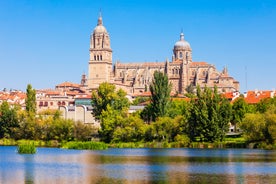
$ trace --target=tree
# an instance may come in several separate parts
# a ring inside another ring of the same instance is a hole
[[[238,99],[234,101],[232,108],[232,119],[231,121],[234,125],[236,129],[237,124],[241,123],[247,112],[247,105],[243,97],[239,97]]]
[[[276,107],[274,107],[276,106],[272,107],[265,113],[264,114],[265,119],[266,123],[266,128],[264,132],[266,139],[267,142],[271,144],[274,144],[276,140]]]
[[[138,115],[139,114],[135,113],[130,115],[126,118],[122,118],[120,121],[120,123],[118,122],[113,134],[112,141],[113,142],[135,142],[142,141],[144,138],[146,127],[147,126],[143,121]]]
[[[240,124],[240,126],[242,129],[245,136],[248,141],[255,141],[253,142],[260,141],[265,141],[265,142],[270,144],[274,144],[276,139],[276,107],[274,106],[270,106],[265,113],[258,113],[260,112],[254,113],[247,113]]]
[[[245,136],[247,140],[252,141],[261,141],[265,140],[265,136],[264,132],[265,126],[265,119],[263,115],[259,113],[253,114],[254,113],[250,113],[246,114],[243,120],[243,121],[240,122],[240,126],[242,129]]]
[[[195,94],[195,90],[197,88],[192,84],[191,84],[187,86],[185,90],[186,90],[187,94],[186,95],[187,97],[191,97]]]
[[[180,115],[185,117],[186,119],[187,117],[188,119],[190,111],[189,113],[191,107],[190,103],[183,100],[172,100],[172,103],[171,101],[169,108],[168,106],[167,115],[168,116],[172,118],[176,118],[175,117]]]
[[[209,88],[205,87],[203,92],[198,85],[197,88],[197,97],[191,100],[192,105],[189,118],[189,133],[190,139],[195,141],[198,137],[202,141],[214,142],[223,139],[228,129],[229,124],[231,115],[231,108],[230,103],[219,95],[216,86],[213,91]]]
[[[10,107],[7,101],[5,101],[1,104],[0,109],[0,138],[9,138],[13,136],[12,133],[14,128],[18,127],[18,119],[17,114],[15,109]]]
[[[166,115],[167,109],[170,102],[170,94],[172,85],[169,83],[167,75],[161,72],[157,71],[155,71],[154,74],[154,78],[153,80],[151,85],[150,83],[151,101],[152,113],[151,113],[153,121],[154,121],[158,118],[156,117],[161,117]]]
[[[119,111],[114,109],[109,106],[111,105],[107,105],[106,110],[103,110],[99,118],[100,118],[101,124],[101,128],[99,129],[99,133],[101,141],[103,141],[107,143],[111,142],[113,138],[113,134],[115,130],[119,123],[121,123],[126,116],[124,116],[124,112]]]
[[[105,82],[101,84],[100,85],[97,91],[93,91],[92,94],[91,102],[93,109],[93,115],[98,119],[99,119],[102,112],[102,111],[107,110],[107,106],[109,105],[110,107],[115,109],[119,111],[123,109],[125,107],[129,107],[129,102],[127,98],[125,97],[126,95],[126,93],[121,89],[117,91],[115,91],[115,85]]]
[[[78,141],[88,141],[92,139],[93,135],[97,134],[97,131],[95,127],[92,126],[94,125],[86,124],[82,123],[84,122],[79,122],[79,121],[74,124],[74,139]]]
[[[218,123],[220,133],[219,134],[219,138],[221,142],[224,138],[229,129],[229,125],[231,121],[232,115],[232,107],[230,103],[226,98],[222,98],[220,104],[218,115],[219,116],[218,119],[219,122]]]
[[[27,91],[26,89],[27,95],[27,96],[25,100],[26,108],[26,110],[28,114],[30,117],[34,117],[36,112],[36,93],[35,89],[32,88],[31,84],[28,84],[27,87]]]

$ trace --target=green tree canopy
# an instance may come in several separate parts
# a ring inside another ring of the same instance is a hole
[[[236,100],[235,100],[232,106],[232,115],[233,113],[232,117],[231,122],[232,123],[235,125],[236,125],[242,122],[242,121],[245,116],[245,115],[248,111],[248,104],[246,103],[244,98],[242,97],[240,97]]]
[[[154,72],[154,76],[151,86],[150,84],[151,100],[151,107],[152,113],[151,113],[153,121],[154,121],[159,117],[165,116],[167,112],[168,107],[170,102],[170,94],[172,86],[169,82],[168,77],[167,75],[161,72],[157,71]]]
[[[265,141],[270,144],[274,144],[276,140],[276,107],[274,106],[270,106],[270,108],[264,113],[258,113],[260,112],[254,113],[247,113],[240,124],[240,126],[246,139],[249,141]]]
[[[210,88],[205,87],[203,92],[198,85],[197,88],[197,97],[191,100],[191,105],[192,105],[190,113],[189,121],[189,135],[192,140],[196,140],[198,137],[202,141],[214,142],[223,139],[228,129],[230,121],[231,115],[231,107],[230,102],[222,97],[218,94],[217,87],[215,87],[213,92]]]
[[[26,108],[26,110],[29,116],[34,116],[36,112],[36,93],[35,89],[32,88],[31,84],[28,84],[27,87],[27,91],[26,89],[27,96],[25,100]]]
[[[97,91],[96,90],[92,92],[91,105],[92,103],[93,110],[93,114],[98,120],[103,110],[107,110],[107,106],[109,105],[110,107],[119,111],[126,107],[129,107],[130,104],[128,99],[126,97],[126,92],[125,92],[121,89],[120,89],[117,91],[116,92],[115,85],[105,82],[101,84],[100,85]]]
[[[7,101],[5,101],[1,104],[0,109],[0,138],[4,138],[2,137],[8,138],[12,137],[13,128],[18,127],[18,119],[17,114],[15,109],[10,107]]]

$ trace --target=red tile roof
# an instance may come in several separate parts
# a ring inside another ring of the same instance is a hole
[[[272,96],[273,91],[248,91],[245,96],[245,101],[250,104],[255,104],[261,101],[262,99],[271,98]]]
[[[81,85],[69,82],[64,82],[55,86],[58,87],[64,87],[62,88],[70,87],[74,87],[79,88],[80,86]]]

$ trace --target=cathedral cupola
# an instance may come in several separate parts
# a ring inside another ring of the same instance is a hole
[[[182,60],[191,61],[191,52],[192,50],[190,44],[184,39],[184,35],[182,31],[180,35],[180,40],[175,43],[174,45],[173,54],[174,52],[173,59],[174,60]]]
[[[96,27],[95,28],[93,33],[107,33],[107,30],[106,29],[103,25],[102,16],[100,15],[98,19],[98,22]]]
[[[185,42],[184,35],[182,32],[180,35],[180,40],[175,43],[174,48],[175,49],[187,50],[191,50],[190,44],[186,41]]]

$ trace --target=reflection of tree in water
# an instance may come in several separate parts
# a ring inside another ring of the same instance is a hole
[[[34,182],[34,155],[29,155],[26,154],[22,155],[24,158],[24,170],[25,175],[24,180],[25,178],[25,184],[33,184]]]

